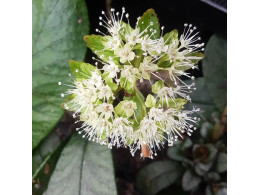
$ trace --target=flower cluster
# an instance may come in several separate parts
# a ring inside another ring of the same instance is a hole
[[[185,70],[197,68],[197,62],[203,58],[203,44],[198,43],[200,39],[195,27],[190,24],[184,24],[184,31],[179,37],[177,29],[163,35],[164,26],[160,28],[155,12],[151,9],[145,12],[143,16],[138,18],[134,29],[129,23],[129,15],[123,7],[121,14],[113,9],[107,16],[103,10],[99,24],[106,33],[96,29],[101,35],[86,35],[84,39],[89,47],[99,58],[93,57],[96,66],[82,62],[70,61],[71,70],[74,76],[72,84],[65,94],[61,94],[62,97],[68,95],[63,107],[74,112],[73,116],[79,120],[75,122],[82,121],[82,126],[76,130],[85,138],[106,145],[110,148],[114,147],[129,147],[132,155],[138,150],[142,151],[140,156],[153,158],[157,151],[161,149],[167,140],[170,147],[184,133],[190,135],[197,128],[193,126],[198,122],[199,118],[192,117],[192,114],[200,109],[184,110],[183,106],[191,99],[189,94],[196,89],[194,84],[188,85],[180,79],[180,75],[193,79],[195,78]],[[148,83],[152,87],[148,95],[144,95],[143,88],[139,87],[144,83]]]

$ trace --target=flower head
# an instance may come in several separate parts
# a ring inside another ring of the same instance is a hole
[[[203,43],[197,43],[201,41],[195,26],[185,24],[183,33],[179,36],[177,29],[163,35],[164,26],[160,28],[158,20],[153,10],[148,10],[142,17],[138,18],[134,28],[129,23],[129,15],[123,7],[121,14],[112,8],[109,15],[102,11],[99,24],[108,34],[96,29],[101,35],[87,35],[84,39],[90,48],[99,58],[92,57],[96,66],[82,62],[70,61],[70,67],[75,77],[69,85],[70,89],[65,94],[61,94],[62,97],[68,95],[63,107],[74,112],[73,117],[79,119],[75,122],[81,121],[82,125],[77,130],[83,137],[110,147],[129,147],[132,155],[138,150],[142,151],[141,156],[153,158],[165,145],[166,141],[170,147],[179,138],[183,138],[183,132],[190,136],[200,118],[192,116],[200,109],[185,110],[184,105],[191,100],[190,94],[196,89],[194,83],[187,85],[180,77],[195,78],[185,70],[197,68],[197,62],[203,58]],[[102,68],[97,68],[100,63]]]

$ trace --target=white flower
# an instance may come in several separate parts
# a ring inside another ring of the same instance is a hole
[[[195,66],[194,61],[191,60],[201,60],[202,58],[203,57],[196,56],[192,56],[195,52],[202,51],[204,51],[204,47],[203,49],[204,43],[198,44],[197,41],[201,40],[201,38],[197,36],[198,32],[194,34],[192,33],[196,31],[196,26],[192,27],[192,25],[184,24],[185,28],[183,33],[180,38],[179,42],[173,41],[169,46],[167,53],[171,62],[175,62],[177,61],[182,64],[183,67],[188,67],[185,69],[193,68],[194,70]]]
[[[150,74],[158,69],[158,66],[155,64],[150,61],[152,61],[152,57],[148,56],[150,57],[144,57],[144,59],[142,63],[140,63],[140,65],[139,69],[141,72],[141,77],[140,81],[142,82],[144,78],[145,79],[150,80],[151,75]]]
[[[157,97],[160,97],[162,102],[165,100],[167,105],[168,108],[169,106],[169,99],[171,99],[174,103],[175,101],[175,99],[179,96],[190,101],[191,99],[189,95],[187,95],[187,93],[191,93],[193,91],[189,90],[192,88],[190,87],[194,85],[195,84],[189,85],[184,86],[178,85],[177,86],[173,88],[174,87],[164,87],[159,90],[158,93]]]
[[[111,9],[111,13],[109,17],[110,19],[106,16],[104,11],[102,11],[102,16],[103,14],[105,18],[101,17],[99,17],[100,22],[99,23],[100,26],[104,26],[113,37],[118,37],[119,39],[120,33],[120,32],[125,25],[122,21],[123,15],[124,17],[125,10],[126,9],[122,8],[122,14],[119,20],[119,16],[119,12],[115,13],[115,9],[113,8]],[[97,28],[96,31],[96,32],[100,32]]]
[[[165,111],[165,113],[168,117],[168,122],[166,126],[166,130],[168,135],[168,141],[170,146],[171,144],[172,146],[174,137],[176,142],[178,138],[183,136],[180,134],[185,132],[190,136],[193,131],[197,129],[192,125],[195,124],[201,119],[194,117],[188,116],[195,112],[199,111],[199,109],[195,109],[195,108],[191,111],[184,110],[182,111],[177,111],[176,109],[170,108],[169,109]]]
[[[134,83],[140,76],[139,70],[136,68],[130,65],[125,65],[122,71],[121,72],[121,77],[125,77],[130,83]]]
[[[109,137],[111,138],[111,143],[115,146],[119,147],[123,146],[127,146],[129,141],[131,140],[131,137],[133,133],[132,121],[131,123],[128,119],[121,117],[117,117],[119,118],[115,118],[114,122],[113,120],[113,125],[112,129],[114,130],[110,131]]]
[[[140,30],[138,27],[132,31],[128,34],[128,32],[125,36],[125,38],[128,44],[131,45],[135,45],[137,43],[141,43],[142,39],[140,36]]]
[[[121,43],[121,39],[120,38],[116,36],[110,37],[107,36],[108,41],[106,42],[105,43],[105,47],[106,49],[110,49],[115,50],[120,47]]]
[[[108,74],[108,78],[114,78],[116,77],[118,72],[120,71],[118,67],[112,59],[111,61],[110,59],[109,64],[105,64],[103,67],[103,70],[107,72]]]
[[[114,99],[114,96],[112,91],[110,87],[106,85],[104,86],[104,85],[99,88],[98,97],[99,99],[103,99],[108,101],[110,98]]]
[[[144,36],[146,37],[143,39],[141,43],[142,49],[144,52],[148,52],[149,54],[153,56],[157,54],[157,44],[156,46],[157,41],[155,40],[150,39],[148,36]]]
[[[92,75],[88,82],[91,84],[96,86],[97,88],[101,86],[102,84],[103,86],[103,81],[100,74],[99,74],[97,70],[91,72]]]
[[[120,57],[120,62],[123,63],[127,62],[128,61],[132,61],[134,59],[135,55],[135,54],[132,50],[131,46],[129,44],[125,44],[122,48],[118,48],[115,50],[115,54],[119,57]]]
[[[154,155],[158,155],[156,154],[156,150],[160,149],[162,145],[163,139],[163,132],[159,130],[161,128],[159,127],[158,127],[155,121],[151,119],[145,118],[141,121],[139,129],[135,131],[134,132],[133,138],[134,142],[135,143],[130,146],[130,151],[133,156],[135,152],[143,146],[147,146],[149,151],[150,151],[152,157],[154,150]]]
[[[76,82],[75,87],[75,89],[67,91],[69,92],[67,93],[74,94],[75,94],[76,97],[72,100],[74,102],[72,103],[81,107],[87,107],[92,106],[92,102],[95,102],[97,99],[97,90],[94,86],[90,84],[88,79],[86,79],[81,82]],[[85,85],[86,83],[87,85],[87,86]]]
[[[108,119],[112,117],[113,117],[114,108],[112,104],[105,103],[101,103],[103,104],[98,105],[95,110],[96,110],[97,113],[100,114],[100,118],[101,118],[105,117],[103,118]]]

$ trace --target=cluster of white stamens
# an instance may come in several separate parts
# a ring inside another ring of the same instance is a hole
[[[202,54],[198,52],[203,50],[204,43],[198,44],[201,38],[197,36],[196,27],[184,23],[184,31],[178,40],[178,34],[176,30],[163,35],[164,27],[158,28],[159,24],[156,20],[150,21],[144,21],[143,17],[139,17],[133,29],[129,23],[129,15],[122,7],[122,13],[117,12],[112,8],[110,14],[106,15],[104,10],[99,18],[99,25],[107,30],[105,33],[98,29],[95,30],[102,35],[99,41],[102,43],[102,49],[97,50],[90,48],[100,59],[93,57],[96,66],[81,64],[91,69],[84,73],[84,68],[75,70],[75,78],[68,85],[58,82],[58,85],[65,85],[71,87],[65,94],[61,93],[61,97],[69,96],[64,104],[65,109],[74,111],[73,117],[79,119],[75,122],[83,121],[81,127],[76,129],[85,138],[106,145],[110,148],[114,147],[129,147],[132,155],[138,150],[142,150],[146,148],[148,154],[141,153],[141,156],[152,158],[157,155],[157,151],[164,147],[165,141],[168,141],[168,145],[172,146],[174,142],[183,137],[182,133],[189,135],[197,128],[193,126],[199,121],[199,118],[190,116],[195,112],[200,110],[196,108],[190,111],[183,110],[183,106],[187,101],[191,101],[189,93],[196,89],[194,83],[188,85],[180,79],[180,76],[185,76],[193,80],[194,78],[185,70],[197,68],[198,61],[202,59]],[[151,84],[154,92],[144,97],[138,88],[136,82],[141,83],[148,80]],[[168,71],[168,77],[172,82],[166,81],[160,74],[161,71]],[[123,99],[119,99],[118,93],[122,90],[125,95]],[[100,62],[102,68],[98,69],[97,67]],[[78,79],[77,74],[83,76]],[[184,103],[179,107],[180,102]],[[127,22],[122,21],[126,19]]]

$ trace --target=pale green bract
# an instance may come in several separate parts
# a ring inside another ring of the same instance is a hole
[[[172,146],[184,132],[190,135],[196,129],[195,124],[200,120],[190,115],[200,109],[194,107],[192,110],[184,110],[183,106],[191,99],[189,94],[196,89],[194,83],[187,85],[180,79],[180,75],[193,79],[195,78],[185,70],[197,68],[197,62],[203,58],[202,52],[204,44],[197,43],[201,38],[197,36],[196,27],[185,23],[183,32],[178,39],[178,31],[174,30],[167,34],[163,35],[164,26],[160,28],[158,19],[153,9],[147,10],[142,17],[138,18],[135,27],[131,27],[128,20],[129,15],[122,7],[122,13],[117,12],[112,8],[108,17],[103,10],[99,25],[110,35],[106,35],[98,29],[95,30],[102,35],[86,35],[84,39],[89,47],[98,58],[94,57],[95,65],[82,62],[70,61],[70,67],[73,74],[71,78],[72,88],[67,90],[66,94],[61,94],[62,97],[68,96],[63,105],[65,109],[74,111],[73,117],[78,118],[77,122],[82,122],[81,127],[76,129],[82,137],[106,145],[110,148],[115,147],[129,147],[132,155],[138,150],[142,150],[141,157],[153,157],[168,140],[168,145]],[[150,85],[152,89],[146,94],[144,89],[143,84]],[[58,85],[63,85],[60,81]],[[96,67],[104,67],[99,69]]]

